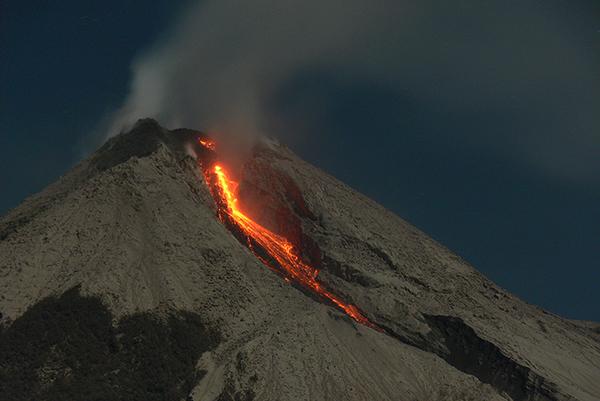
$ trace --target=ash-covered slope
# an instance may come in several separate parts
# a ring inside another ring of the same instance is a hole
[[[301,160],[279,144],[260,144],[242,171],[239,190],[240,202],[260,224],[289,239],[302,253],[303,259],[320,270],[318,278],[326,287],[359,308],[381,331],[359,324],[302,288],[289,284],[262,263],[217,217],[216,206],[201,170],[212,156],[198,148],[198,160],[185,149],[201,133],[189,130],[166,131],[151,120],[141,120],[130,133],[117,136],[49,188],[26,201],[0,220],[0,309],[3,326],[0,332],[0,393],[5,400],[327,400],[600,400],[600,341],[591,326],[572,323],[523,302],[499,288],[453,254],[393,214]]]

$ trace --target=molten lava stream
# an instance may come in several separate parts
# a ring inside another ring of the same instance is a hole
[[[211,168],[205,170],[205,174],[218,207],[218,213],[221,220],[226,223],[228,219],[238,227],[247,238],[251,249],[259,258],[264,263],[268,265],[267,261],[252,248],[250,239],[263,248],[272,259],[283,269],[290,279],[309,289],[323,298],[327,299],[353,319],[362,324],[380,331],[377,326],[368,320],[359,310],[356,306],[346,303],[340,298],[325,288],[317,280],[319,270],[303,262],[292,244],[285,238],[269,230],[257,223],[241,211],[238,206],[238,200],[235,194],[237,183],[229,179],[222,166],[216,164]]]

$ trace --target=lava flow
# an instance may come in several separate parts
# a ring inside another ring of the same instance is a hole
[[[238,200],[236,196],[237,183],[228,178],[226,171],[220,164],[216,163],[209,167],[205,167],[204,173],[218,208],[219,218],[225,223],[233,223],[244,235],[250,248],[261,261],[270,267],[269,262],[254,249],[253,243],[258,244],[281,269],[287,280],[292,280],[315,293],[321,297],[328,300],[357,322],[372,328],[379,330],[379,328],[365,317],[356,306],[346,303],[340,298],[325,288],[317,280],[319,270],[303,262],[294,246],[285,238],[263,227],[241,211],[238,205]],[[208,149],[213,150],[215,146],[214,142],[203,140],[198,142]]]
[[[205,139],[198,139],[198,143],[208,149],[214,151],[216,148],[216,144],[212,141]]]

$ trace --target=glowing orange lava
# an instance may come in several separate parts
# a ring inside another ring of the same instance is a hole
[[[219,207],[219,218],[226,223],[228,216],[247,238],[249,247],[254,251],[250,239],[264,249],[268,254],[284,271],[286,281],[293,281],[298,283],[331,302],[356,321],[369,327],[379,330],[377,326],[370,322],[359,310],[356,306],[348,304],[325,288],[317,280],[319,270],[303,262],[294,246],[285,238],[265,228],[243,213],[238,206],[238,200],[235,193],[237,189],[237,183],[229,179],[222,165],[217,164],[212,167],[212,171],[205,171],[208,181],[211,185],[211,189]],[[267,261],[255,252],[264,264],[270,265]]]
[[[216,143],[213,141],[206,139],[204,139],[198,138],[197,142],[206,148],[214,151],[216,148]]]

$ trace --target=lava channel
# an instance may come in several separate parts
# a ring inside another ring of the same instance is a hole
[[[232,225],[242,233],[250,250],[269,268],[275,268],[268,260],[273,260],[280,269],[287,281],[292,281],[313,292],[321,298],[329,301],[357,322],[374,329],[380,330],[377,326],[366,318],[355,305],[349,304],[323,286],[317,279],[319,270],[303,261],[295,247],[286,238],[275,233],[260,225],[240,210],[236,193],[238,184],[230,179],[222,165],[215,161],[209,166],[202,166],[205,177],[216,203],[218,216],[223,223],[228,226]],[[215,143],[205,139],[198,139],[198,143],[212,152],[215,148]],[[257,244],[266,254],[265,256],[256,248]]]

